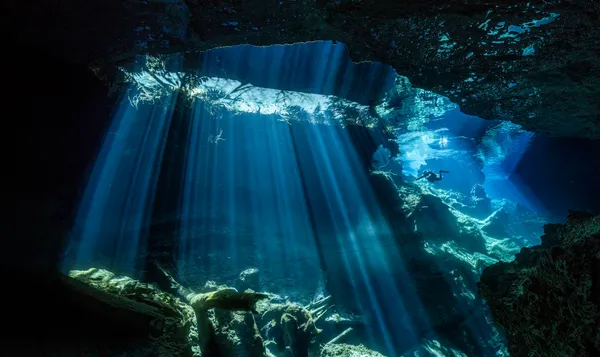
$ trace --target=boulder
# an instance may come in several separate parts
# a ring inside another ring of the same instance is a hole
[[[256,291],[260,290],[260,279],[259,270],[255,268],[250,268],[241,272],[240,274],[234,283],[235,288],[241,291],[245,291],[249,289]]]

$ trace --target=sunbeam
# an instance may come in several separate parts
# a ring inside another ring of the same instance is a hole
[[[109,268],[115,268],[127,274],[133,274],[136,269],[144,269],[137,265],[144,254],[153,201],[169,126],[171,122],[173,98],[169,96],[164,98],[160,105],[136,109],[131,107],[124,99],[117,111],[92,170],[75,223],[69,249],[73,251],[68,269],[85,266],[92,260]]]
[[[123,95],[90,174],[77,214],[62,269],[81,278],[94,270],[73,273],[73,269],[102,268],[151,283],[193,305],[199,324],[199,350],[211,349],[210,337],[227,350],[219,336],[237,336],[236,357],[255,357],[240,326],[248,323],[258,334],[260,349],[279,356],[309,356],[309,349],[342,348],[341,338],[370,351],[364,356],[398,356],[406,353],[461,356],[506,355],[503,335],[491,321],[488,309],[477,295],[477,282],[484,267],[502,261],[510,261],[519,248],[537,243],[549,211],[518,170],[535,135],[507,122],[486,121],[460,113],[448,99],[414,87],[387,66],[348,63],[346,48],[326,41],[299,46],[241,47],[219,49],[198,55],[195,67],[178,55],[136,58],[136,68],[120,68],[129,86]],[[219,293],[269,300],[249,306],[233,307]],[[198,292],[203,304],[215,304],[207,323],[192,292]],[[311,338],[306,337],[311,321],[316,327]],[[249,310],[222,315],[222,310]]]

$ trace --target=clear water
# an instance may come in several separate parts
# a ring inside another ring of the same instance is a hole
[[[179,282],[195,290],[209,281],[232,285],[241,271],[254,267],[259,271],[260,289],[302,304],[330,294],[336,305],[322,321],[324,329],[333,316],[351,316],[363,322],[343,342],[364,345],[387,356],[411,355],[417,351],[425,355],[485,356],[506,354],[501,333],[495,328],[474,286],[483,267],[512,257],[521,247],[538,244],[543,225],[551,216],[528,187],[513,174],[535,136],[510,123],[483,120],[461,114],[456,107],[443,98],[421,91],[397,126],[388,130],[401,153],[393,156],[368,110],[375,97],[381,100],[392,87],[397,75],[388,67],[377,64],[351,66],[341,45],[317,43],[304,45],[263,48],[239,47],[210,51],[198,61],[202,80],[184,88],[176,67],[167,65],[160,71],[163,81],[158,85],[142,68],[131,75],[132,85],[123,95],[87,183],[63,265],[64,271],[97,267],[149,281],[148,266],[155,262],[168,265]],[[414,181],[426,169],[449,171],[440,182]],[[405,205],[393,210],[381,201],[396,194]],[[383,196],[378,182],[392,182]],[[369,154],[370,168],[365,167],[364,152]],[[329,327],[331,338],[341,331]],[[360,129],[347,124],[357,120]],[[345,111],[333,110],[341,103]]]

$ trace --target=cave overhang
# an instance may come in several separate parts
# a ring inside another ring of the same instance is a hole
[[[406,76],[414,86],[446,97],[458,105],[464,113],[487,119],[508,120],[521,125],[524,129],[560,136],[600,138],[600,68],[597,49],[600,45],[597,22],[600,12],[600,2],[528,1],[452,1],[441,3],[433,1],[416,2],[339,0],[296,1],[262,0],[237,2],[231,1],[163,0],[129,0],[122,1],[61,2],[59,7],[53,4],[41,5],[34,13],[20,14],[33,26],[19,36],[46,47],[65,58],[78,62],[92,64],[99,74],[108,66],[129,61],[140,54],[186,53],[242,44],[262,46],[324,40],[340,41],[348,46],[348,54],[353,61],[378,61],[392,66],[399,75]],[[23,12],[14,2],[11,7]]]

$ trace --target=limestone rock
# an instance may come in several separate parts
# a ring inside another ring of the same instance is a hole
[[[377,352],[370,350],[362,345],[336,344],[328,344],[322,349],[320,357],[385,357],[385,356]]]
[[[495,321],[504,329],[508,342],[508,349],[511,356],[595,356],[600,355],[600,216],[571,212],[565,225],[546,225],[541,245],[522,249],[512,263],[498,263],[484,269],[479,286],[479,293],[486,301],[490,308]]]
[[[255,307],[256,302],[262,299],[266,299],[270,295],[250,292],[239,292],[235,289],[231,288],[227,288],[208,293],[195,294],[189,298],[189,302],[196,312],[216,308],[237,311],[249,311],[257,314]]]
[[[490,212],[492,208],[491,200],[485,191],[484,187],[480,184],[477,184],[472,187],[471,192],[471,203],[474,207],[475,217],[487,216]]]
[[[507,231],[509,222],[509,214],[505,210],[501,208],[496,211],[485,220],[482,227],[482,231],[483,231],[490,236],[499,238],[508,237],[509,235]]]
[[[597,105],[600,88],[598,47],[600,38],[596,21],[600,13],[599,2],[548,1],[544,0],[491,2],[481,0],[440,2],[431,0],[418,1],[336,1],[332,0],[284,1],[263,0],[248,2],[164,1],[81,1],[69,0],[59,3],[37,3],[34,7],[30,1],[12,1],[7,4],[5,28],[22,42],[35,43],[59,57],[83,64],[95,63],[96,72],[102,77],[102,65],[130,60],[139,54],[189,52],[242,44],[263,46],[323,40],[338,40],[348,45],[350,57],[355,61],[378,61],[391,65],[401,75],[407,76],[413,85],[446,96],[459,105],[464,113],[488,119],[511,120],[527,129],[559,135],[595,138],[600,137],[600,110]]]
[[[208,311],[208,318],[214,332],[214,338],[221,356],[226,357],[236,357],[240,356],[255,357],[260,357],[267,356],[262,337],[252,314],[248,312],[231,311],[215,309]]]
[[[436,242],[440,243],[453,241],[460,246],[474,252],[486,252],[484,241],[479,231],[470,217],[461,214],[451,208],[438,197],[431,194],[426,194],[422,193],[420,199],[410,215],[408,217],[413,220],[415,233],[416,231],[422,236],[424,241],[435,243]]]
[[[276,356],[288,356],[290,352],[297,357],[306,357],[315,346],[313,339],[322,331],[316,327],[312,314],[307,308],[297,304],[293,304],[289,303],[277,303],[263,304],[258,308],[261,313],[259,321],[264,338],[275,343],[269,348]]]
[[[129,320],[129,323],[137,323],[142,328],[146,327],[149,331],[148,337],[149,341],[148,348],[150,355],[163,356],[200,356],[200,351],[198,345],[198,334],[195,315],[191,307],[168,293],[163,292],[151,285],[142,283],[129,277],[117,276],[112,272],[102,269],[92,268],[84,271],[73,270],[69,272],[69,276],[78,283],[82,283],[93,288],[94,298],[106,302],[114,307],[112,312],[107,310],[106,313],[119,315]]]
[[[413,350],[403,353],[401,357],[432,357],[447,356],[464,357],[468,357],[463,353],[450,347],[447,347],[443,344],[436,340],[424,340],[418,347]],[[498,357],[505,356],[502,354],[497,354]]]
[[[234,285],[237,290],[244,291],[250,289],[254,291],[260,291],[260,277],[259,270],[255,268],[251,268],[245,270],[241,272]]]

